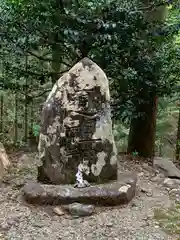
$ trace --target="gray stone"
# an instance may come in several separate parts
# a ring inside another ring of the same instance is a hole
[[[180,195],[180,189],[173,189],[169,191],[169,194],[173,196],[177,196],[176,197]]]
[[[83,188],[74,188],[73,185],[46,185],[34,182],[27,183],[23,189],[24,196],[26,200],[30,203],[35,204],[43,204],[60,205],[64,205],[73,203],[77,203],[97,205],[111,206],[116,205],[125,204],[131,201],[134,196],[135,196],[137,179],[136,175],[133,173],[126,173],[122,174],[119,180],[114,182]]]
[[[179,178],[180,180],[180,171],[170,159],[163,158],[159,157],[155,157],[153,163],[154,168],[158,170],[163,173],[166,177],[173,178]]]
[[[8,231],[11,227],[7,222],[3,222],[1,223],[0,224],[0,230],[4,231]]]
[[[117,152],[112,131],[112,124],[110,112],[110,97],[108,80],[104,72],[93,62],[87,58],[85,58],[79,62],[68,72],[61,77],[54,86],[44,105],[42,113],[42,124],[39,141],[39,156],[43,164],[38,169],[38,181],[48,184],[75,184],[78,177],[80,182],[80,186],[86,186],[89,184],[81,182],[82,176],[78,176],[78,168],[83,175],[84,180],[91,182],[102,183],[111,180],[117,179]]]
[[[161,174],[158,174],[150,179],[152,182],[157,182],[158,184],[162,183],[165,177],[164,174],[160,173]]]
[[[142,187],[140,191],[143,193],[144,193],[149,197],[151,197],[153,195],[152,190],[143,188]]]
[[[180,179],[174,179],[166,178],[163,183],[164,186],[170,188],[171,189],[180,187]]]
[[[18,226],[20,221],[20,219],[15,217],[13,218],[8,218],[7,220],[7,224],[10,226]]]
[[[72,215],[74,216],[83,217],[92,215],[95,211],[95,207],[94,205],[90,205],[77,203],[73,203],[71,204],[62,206],[63,209],[67,211]]]
[[[53,212],[58,215],[61,216],[65,214],[65,213],[62,209],[62,207],[55,206],[57,207],[53,208]]]
[[[174,188],[174,183],[173,179],[167,178],[165,178],[163,184],[165,187],[170,188]]]

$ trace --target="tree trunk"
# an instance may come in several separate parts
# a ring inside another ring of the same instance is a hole
[[[14,108],[15,113],[14,126],[14,144],[15,146],[18,140],[18,94],[16,89],[15,96],[15,110]]]
[[[159,152],[158,156],[161,157],[163,156],[163,145],[162,138],[160,138],[159,151],[157,152]]]
[[[132,119],[130,127],[130,130],[128,142],[128,152],[131,153],[135,151],[138,152],[139,156],[143,157],[147,157],[151,158],[154,154],[155,138],[156,123],[157,103],[157,98],[155,97],[151,97],[153,98],[147,100],[152,103],[148,104],[144,104],[137,106],[136,105],[137,114],[142,112],[145,116],[134,119]],[[163,22],[165,20],[166,14],[166,10],[167,12],[166,6],[161,6],[156,8],[149,11],[145,10],[144,14],[146,19],[150,22],[154,22],[154,24],[158,24]],[[145,0],[141,0],[142,5],[146,8],[147,7],[153,3],[153,1]],[[153,50],[152,52],[151,47],[150,45],[149,54],[153,56]]]
[[[3,115],[4,111],[4,98],[3,93],[2,91],[0,98],[0,106],[1,104],[0,111],[0,133],[3,134],[3,123],[4,113]]]
[[[53,71],[52,80],[52,84],[53,84],[58,80],[59,76],[61,61],[61,55],[62,53],[60,48],[58,44],[53,44],[52,47],[52,73]],[[53,40],[56,40],[56,36],[55,39]]]
[[[61,66],[61,61],[63,57],[63,50],[62,52],[63,46],[58,44],[59,35],[57,31],[52,34],[52,38],[54,42],[54,44],[52,44],[52,49],[51,47],[52,53],[52,63],[51,65],[53,74],[52,75],[52,83],[54,86],[54,84],[59,78],[59,74]],[[61,0],[56,0],[55,3],[56,7],[56,11],[54,17],[54,23],[55,25],[59,25],[59,22],[61,22],[60,17],[62,14],[65,14],[65,4],[69,4],[70,2],[66,0],[67,1]]]
[[[28,82],[27,75],[25,81],[26,81],[25,86],[25,99],[24,114],[24,139],[25,143],[27,143],[28,137],[28,98],[27,100],[28,96]],[[26,54],[25,63],[25,70],[27,71],[28,60],[28,56]]]
[[[155,96],[153,100],[150,104],[139,105],[137,109],[137,112],[142,113],[140,112],[144,113],[143,117],[139,117],[134,119],[132,119],[131,123],[129,136],[128,143],[128,153],[130,153],[137,152],[139,156],[144,157],[152,157],[154,154],[155,134],[156,124],[157,104],[157,99]]]
[[[3,122],[4,118],[4,93],[2,88],[2,91],[0,93],[0,134],[4,135],[3,134],[3,132],[4,120]],[[4,86],[4,71],[3,60],[2,62],[2,66],[1,64],[2,70],[2,80]]]
[[[32,98],[31,103],[30,112],[31,116],[30,121],[30,130],[32,131],[33,130],[34,120],[34,102]]]
[[[179,161],[180,159],[180,107],[179,109],[178,124],[177,134],[176,145],[176,160]]]

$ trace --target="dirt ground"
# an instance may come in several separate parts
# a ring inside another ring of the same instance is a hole
[[[60,239],[65,240],[114,240],[178,240],[178,236],[171,236],[162,230],[154,217],[154,210],[161,208],[168,208],[175,203],[170,199],[167,191],[159,184],[160,178],[156,177],[154,171],[146,164],[139,164],[123,159],[119,160],[119,173],[130,170],[135,171],[138,175],[138,183],[136,196],[131,203],[125,206],[109,208],[104,208],[98,207],[95,214],[89,217],[81,218],[75,218],[66,214],[62,216],[55,215],[52,206],[37,206],[29,205],[23,200],[21,188],[26,181],[32,179],[36,179],[38,159],[35,153],[31,154],[17,153],[10,156],[12,164],[1,185],[0,190],[0,240],[4,239],[11,240],[56,240]]]

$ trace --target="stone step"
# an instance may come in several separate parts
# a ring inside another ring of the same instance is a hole
[[[127,172],[121,175],[120,179],[117,181],[100,185],[96,185],[84,188],[75,188],[71,185],[46,185],[35,182],[28,182],[23,188],[23,193],[26,201],[32,204],[40,204],[61,205],[74,203],[91,204],[105,206],[113,206],[117,205],[126,204],[132,200],[135,195],[136,189],[137,178],[136,174]]]

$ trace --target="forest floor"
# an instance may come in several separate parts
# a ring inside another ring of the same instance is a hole
[[[138,175],[138,184],[136,197],[127,205],[119,207],[113,207],[102,208],[98,207],[95,214],[89,217],[81,218],[74,218],[69,215],[57,216],[53,211],[53,206],[35,206],[27,204],[22,198],[21,187],[27,180],[36,178],[38,161],[35,154],[28,154],[19,153],[11,155],[12,165],[2,183],[0,189],[0,240],[4,239],[11,240],[56,240],[60,239],[65,240],[126,240],[179,240],[180,236],[170,235],[162,227],[155,218],[154,213],[158,218],[159,209],[167,209],[175,204],[173,200],[171,200],[167,191],[159,182],[161,177],[155,176],[154,170],[146,164],[139,164],[122,159],[119,163],[119,173],[130,170],[135,171]]]

